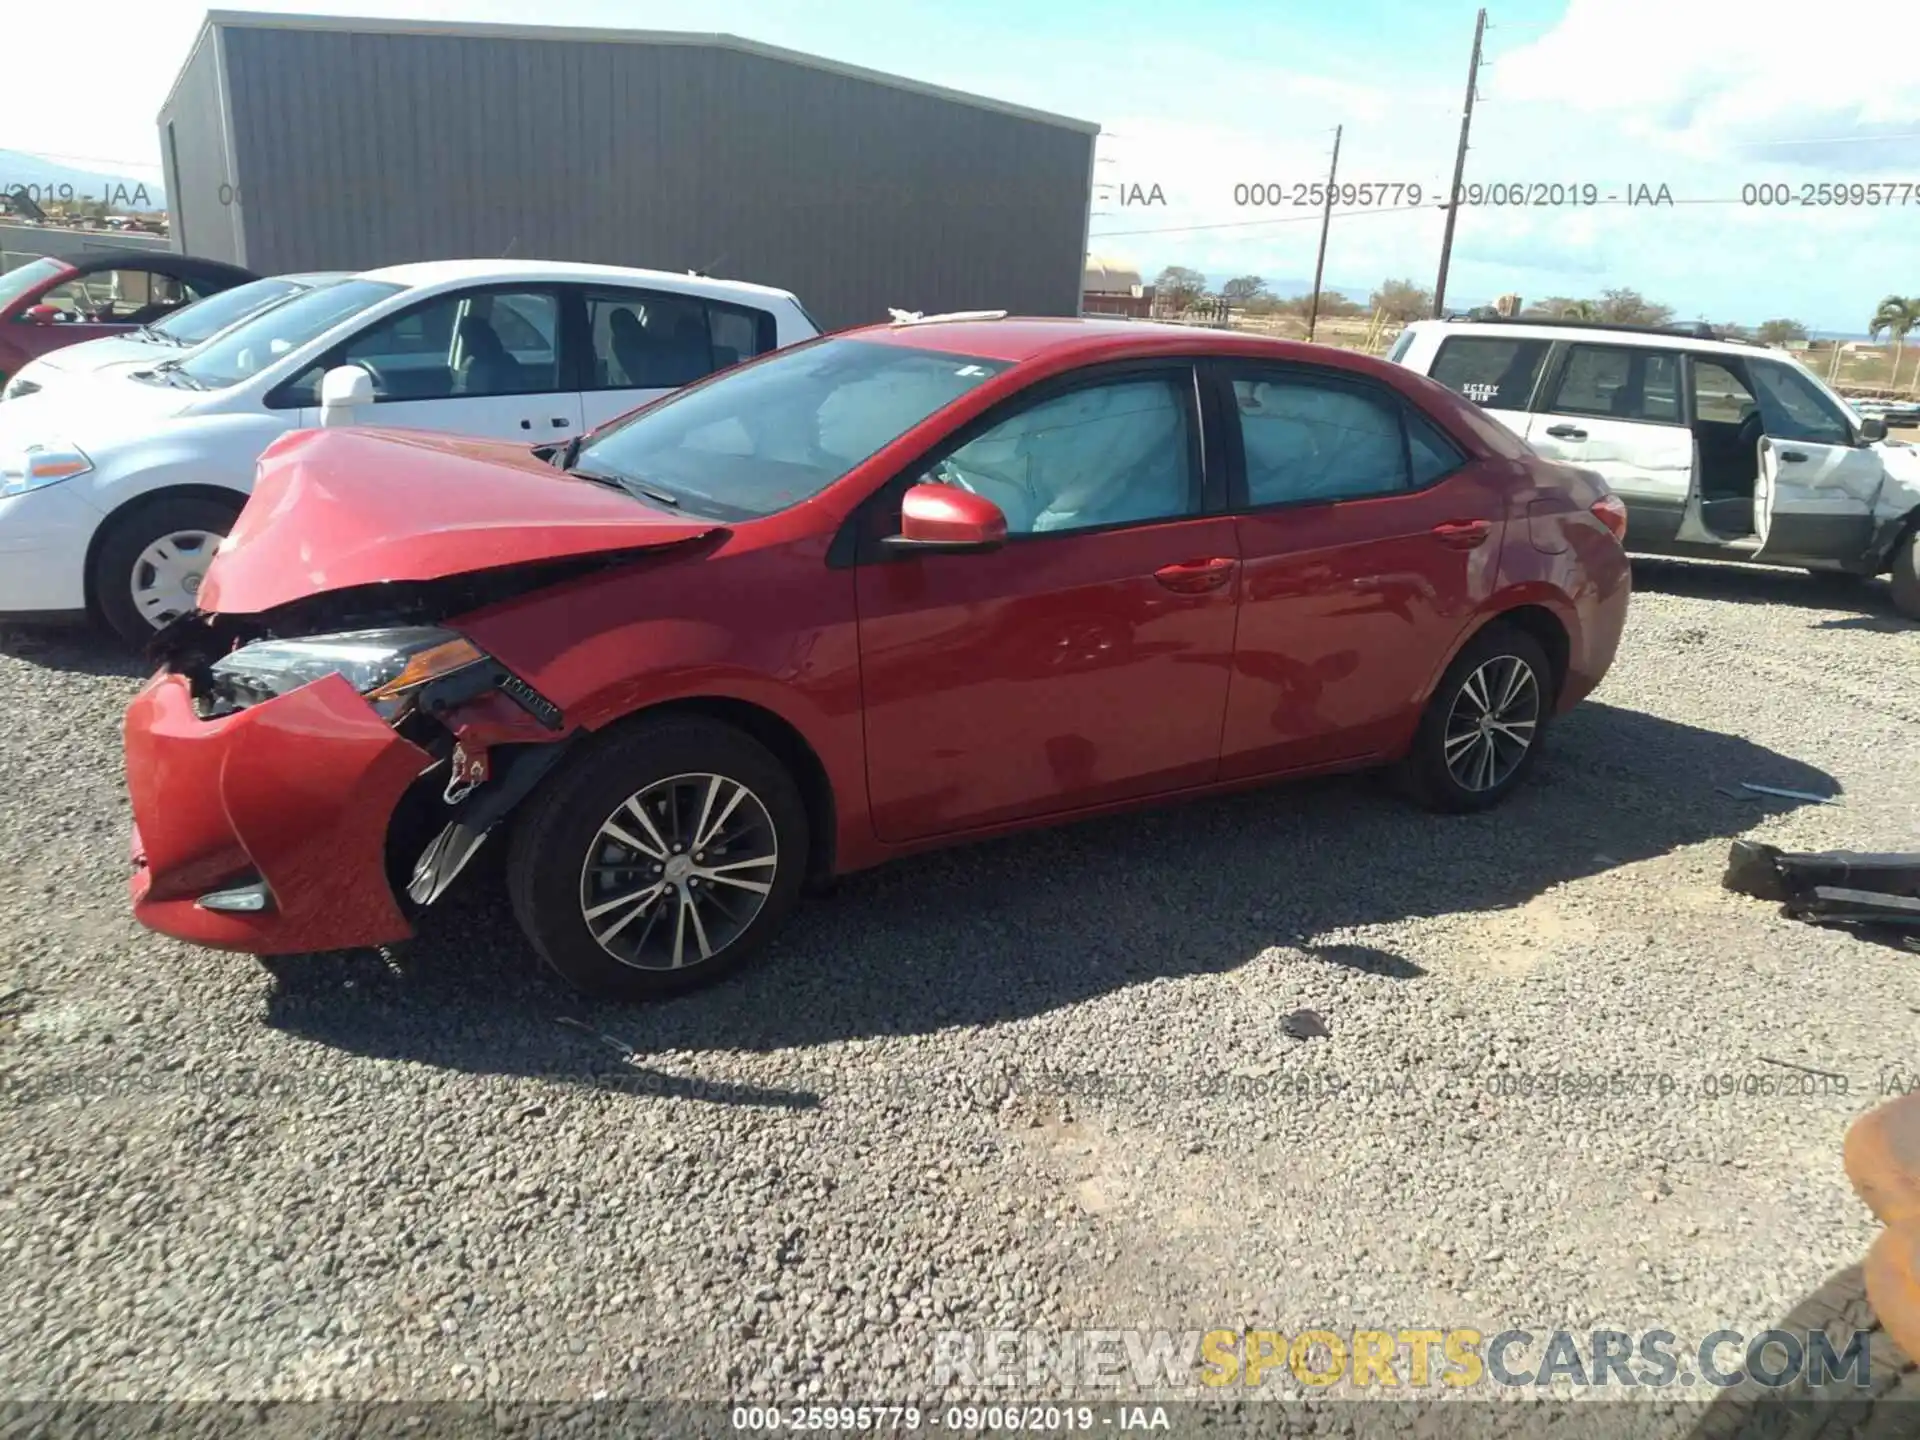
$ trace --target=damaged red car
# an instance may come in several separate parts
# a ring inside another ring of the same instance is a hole
[[[205,945],[262,954],[335,950],[401,941],[488,837],[504,845],[512,908],[536,951],[574,985],[621,997],[659,996],[720,976],[774,936],[808,887],[915,850],[1293,775],[1393,764],[1419,800],[1446,811],[1486,808],[1524,780],[1550,720],[1593,690],[1613,659],[1629,600],[1623,508],[1596,475],[1542,459],[1466,401],[1413,371],[1337,350],[1181,327],[987,316],[906,321],[814,340],[717,375],[564,446],[527,447],[367,428],[296,432],[266,451],[253,495],[186,614],[155,637],[156,672],[125,718],[136,914],[149,927]]]

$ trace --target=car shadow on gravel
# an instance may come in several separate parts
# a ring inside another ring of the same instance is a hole
[[[140,679],[150,674],[153,667],[129,645],[103,632],[82,626],[33,628],[0,626],[0,655],[42,668],[83,675]]]
[[[1724,562],[1633,556],[1632,561],[1633,587],[1637,591],[1709,600],[1754,603],[1828,613],[1839,612],[1847,618],[1826,622],[1830,628],[1878,628],[1881,621],[1896,629],[1909,626],[1893,608],[1885,578],[1872,579]]]
[[[583,1001],[546,976],[517,931],[494,873],[463,877],[395,967],[323,957],[295,962],[268,998],[270,1024],[343,1051],[475,1072],[564,1076],[572,1066],[630,1066],[620,1055],[762,1052],[1018,1021],[1152,981],[1233,970],[1274,946],[1299,947],[1307,963],[1344,964],[1398,983],[1422,984],[1419,965],[1330,932],[1411,919],[1518,906],[1558,884],[1699,843],[1726,839],[1807,802],[1739,791],[1741,780],[1830,796],[1839,787],[1822,771],[1746,740],[1591,701],[1558,722],[1541,765],[1506,805],[1484,815],[1443,817],[1417,810],[1372,776],[1309,781],[1058,828],[894,863],[845,880],[832,895],[806,903],[767,955],[727,982],[672,1002],[627,1007]]]

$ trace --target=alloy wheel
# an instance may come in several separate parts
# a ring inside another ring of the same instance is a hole
[[[1540,717],[1541,691],[1532,666],[1516,655],[1498,655],[1481,664],[1469,674],[1456,694],[1447,719],[1443,740],[1445,763],[1454,781],[1469,792],[1482,793],[1496,788],[1512,776],[1534,743]]]
[[[130,579],[131,595],[137,612],[156,629],[196,607],[198,589],[223,537],[213,532],[192,529],[172,532],[159,537],[143,549],[133,567]]]
[[[765,805],[751,789],[728,777],[711,774],[685,774],[659,780],[625,800],[600,827],[589,847],[580,877],[581,916],[598,945],[621,964],[645,970],[676,970],[706,962],[727,948],[753,924],[771,891],[780,864],[776,831]]]

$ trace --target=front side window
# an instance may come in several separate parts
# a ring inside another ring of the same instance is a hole
[[[1199,488],[1191,441],[1190,377],[1125,378],[1088,386],[1035,403],[966,443],[933,468],[933,479],[984,495],[1005,513],[1009,535],[1081,530],[1174,518],[1198,512]]]
[[[549,393],[559,390],[558,299],[549,291],[458,292],[442,296],[376,324],[348,342],[329,363],[363,367],[372,378],[377,403]]]
[[[1844,415],[1807,377],[1788,366],[1768,361],[1755,361],[1750,364],[1767,435],[1776,438],[1844,446],[1853,444],[1853,428]]]
[[[180,362],[177,373],[202,389],[223,389],[243,382],[381,301],[404,292],[401,285],[357,279],[314,288],[238,323]]]
[[[175,277],[137,269],[100,270],[76,277],[51,289],[36,303],[57,306],[70,320],[97,323],[137,324],[160,317],[189,303],[196,296],[186,283]]]
[[[1636,349],[1622,346],[1577,344],[1570,346],[1554,397],[1543,408],[1550,412],[1641,422],[1679,424],[1678,383],[1679,352]]]
[[[1550,346],[1546,340],[1490,336],[1451,336],[1441,344],[1429,376],[1482,407],[1525,411]]]
[[[595,291],[586,293],[587,318],[593,353],[589,389],[674,389],[770,349],[771,318],[761,312],[681,294],[621,290]]]
[[[1234,380],[1234,391],[1245,456],[1247,503],[1253,506],[1359,498],[1407,490],[1411,482],[1398,405],[1354,387],[1302,375],[1277,374]]]
[[[869,341],[837,339],[797,347],[665,398],[604,429],[579,451],[575,468],[670,497],[691,513],[741,520],[779,512],[818,494],[895,440],[1008,367],[1005,363]]]

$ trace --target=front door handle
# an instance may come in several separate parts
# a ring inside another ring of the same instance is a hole
[[[1181,562],[1164,566],[1154,572],[1154,578],[1164,587],[1177,593],[1188,594],[1200,594],[1219,589],[1230,581],[1237,561],[1226,557],[1212,557]]]
[[[561,417],[553,417],[550,422],[553,428],[567,428],[571,422],[567,418]]]
[[[1552,425],[1546,429],[1545,434],[1552,437],[1569,440],[1584,440],[1589,437],[1584,429],[1570,424],[1563,424]]]
[[[1784,463],[1798,463],[1805,462],[1808,458],[1805,452],[1794,450],[1781,450],[1778,458]]]
[[[1431,532],[1435,539],[1451,547],[1465,549],[1477,546],[1486,540],[1491,530],[1491,523],[1483,518],[1443,522],[1434,526]]]

